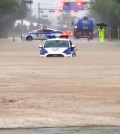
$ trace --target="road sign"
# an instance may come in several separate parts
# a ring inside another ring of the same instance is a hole
[[[49,12],[52,13],[54,12],[54,9],[50,9]]]
[[[41,18],[48,18],[48,15],[41,15]]]
[[[40,13],[44,13],[43,9],[42,11],[41,9]]]
[[[63,11],[67,11],[74,10],[74,11],[78,10],[76,11],[81,10],[87,10],[88,9],[86,5],[89,3],[87,2],[83,2],[79,3],[75,2],[64,2],[63,5]]]

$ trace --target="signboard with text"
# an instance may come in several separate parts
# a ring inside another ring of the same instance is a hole
[[[72,10],[76,11],[81,10],[87,10],[88,8],[88,3],[86,2],[82,3],[84,2],[81,3],[73,2],[64,2],[63,5],[63,11],[68,11]]]
[[[40,16],[42,17],[40,18],[44,18],[44,19],[48,18],[48,15],[44,14]]]

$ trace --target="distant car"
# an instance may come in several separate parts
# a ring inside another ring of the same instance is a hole
[[[46,40],[48,37],[49,35],[49,37],[52,36],[58,37],[59,36],[63,33],[62,32],[58,30],[47,28],[41,28],[43,29],[36,30],[30,31],[32,32],[22,34],[21,37],[22,40],[32,41],[33,40]]]
[[[55,38],[53,39],[47,39],[43,45],[39,45],[40,49],[41,47],[40,53],[40,57],[72,57],[76,56],[75,46],[76,48],[76,46],[72,44],[71,40],[70,39],[62,38]]]
[[[64,35],[68,35],[70,37],[74,36],[73,35],[73,31],[67,30],[62,33]]]

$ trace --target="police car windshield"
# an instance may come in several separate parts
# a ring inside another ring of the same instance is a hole
[[[54,40],[50,41],[46,41],[45,46],[44,44],[44,48],[57,47],[69,47],[69,42],[68,41],[60,40]]]
[[[34,33],[38,30],[34,30],[32,31],[30,32],[33,33]]]

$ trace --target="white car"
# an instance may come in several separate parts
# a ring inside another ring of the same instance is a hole
[[[53,29],[47,28],[41,28],[43,29],[36,30],[30,31],[32,32],[22,34],[21,37],[22,40],[32,41],[33,40],[47,40],[45,39],[50,38],[50,36],[53,36],[58,37],[63,33],[61,31]]]
[[[47,39],[43,45],[39,45],[40,49],[41,47],[40,53],[40,57],[72,57],[76,56],[75,46],[76,48],[76,46],[72,44],[71,40],[70,39],[62,38],[55,38],[53,39]]]

